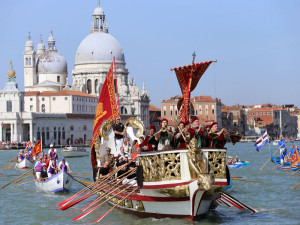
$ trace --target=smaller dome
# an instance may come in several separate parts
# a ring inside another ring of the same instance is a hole
[[[66,74],[67,72],[67,63],[63,55],[62,56],[59,52],[51,50],[46,50],[40,57],[39,55],[38,69],[38,73],[41,74],[45,74],[50,73],[48,74],[55,73],[59,73]]]
[[[99,6],[97,7],[96,7],[93,13],[93,15],[104,15],[104,13],[103,9]]]
[[[33,40],[32,42],[30,35],[29,37],[28,35],[28,39],[25,43],[25,47],[32,47],[33,49],[34,45]]]
[[[40,37],[40,40],[38,44],[37,43],[37,48],[38,50],[42,50],[45,49],[45,45],[44,45],[42,37]]]
[[[7,74],[8,76],[8,78],[14,78],[15,76],[15,71],[12,67],[11,69],[9,69]]]
[[[48,42],[55,42],[54,36],[53,35],[51,30],[48,40]]]

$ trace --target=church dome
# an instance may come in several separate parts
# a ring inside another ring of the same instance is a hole
[[[76,54],[75,60],[75,64],[95,63],[106,62],[111,62],[114,55],[116,62],[125,62],[125,59],[123,51],[119,43],[113,36],[108,33],[104,32],[96,32],[90,34],[84,39],[83,39],[78,48]]]
[[[38,68],[38,72],[39,74],[52,73],[61,73],[66,74],[67,72],[67,63],[63,55],[62,55],[58,52],[54,50],[47,50],[40,56],[39,57]]]
[[[33,49],[34,45],[34,44],[32,40],[30,39],[28,39],[25,43],[25,47],[32,47]]]
[[[99,6],[97,7],[96,7],[93,13],[93,15],[104,15],[104,13],[103,9]]]

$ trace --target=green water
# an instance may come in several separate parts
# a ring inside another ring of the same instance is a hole
[[[156,224],[172,225],[181,224],[300,224],[300,186],[293,190],[289,189],[300,182],[300,172],[295,176],[289,176],[292,172],[276,169],[272,170],[274,163],[268,163],[261,173],[259,170],[266,161],[270,154],[268,145],[264,146],[260,153],[256,151],[252,143],[238,143],[234,146],[227,144],[228,151],[227,155],[235,156],[237,155],[243,160],[248,160],[252,163],[248,167],[235,168],[231,169],[231,175],[240,178],[257,182],[257,183],[238,181],[234,180],[232,189],[228,190],[229,193],[244,203],[260,211],[254,215],[244,210],[241,211],[233,207],[229,208],[224,205],[219,206],[217,209],[209,213],[206,217],[194,222],[182,219],[165,219],[159,220],[151,218],[141,218],[115,209],[102,220],[101,224],[135,224],[139,225]],[[28,184],[12,188],[11,185],[0,191],[0,224],[87,224],[95,220],[108,210],[111,206],[107,204],[103,205],[80,221],[72,221],[72,219],[80,214],[79,210],[94,199],[86,200],[75,206],[65,211],[58,210],[56,204],[82,189],[82,185],[74,181],[73,182],[71,193],[53,194],[38,191],[33,183]],[[91,174],[90,157],[83,157],[81,158],[73,158],[67,159],[71,166],[71,170],[76,173]],[[1,187],[14,179],[19,175],[26,171],[8,170],[0,170],[0,185]],[[18,151],[13,150],[9,151],[0,151],[0,165],[2,165],[18,153]],[[79,180],[91,181],[90,177],[76,175]],[[31,181],[34,178],[30,177],[21,182]],[[276,150],[276,146],[269,145],[274,150]],[[286,145],[289,149],[291,144]],[[300,142],[292,144],[298,144],[300,147]]]

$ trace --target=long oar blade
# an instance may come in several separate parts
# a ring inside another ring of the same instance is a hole
[[[60,210],[65,210],[75,205],[88,198],[92,196],[94,194],[85,194],[85,195],[78,199],[60,208]]]

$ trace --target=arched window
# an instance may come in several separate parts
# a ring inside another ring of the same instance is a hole
[[[41,112],[45,112],[45,104],[42,104],[41,107]]]
[[[98,79],[96,79],[95,82],[94,86],[95,92],[96,93],[98,93],[99,90],[97,90],[98,83]]]
[[[28,65],[28,58],[25,58],[25,65]]]
[[[91,94],[92,90],[92,83],[90,79],[87,81],[87,90],[88,94]]]
[[[127,113],[127,109],[126,108],[122,106],[121,109],[121,114],[126,115]]]
[[[28,61],[28,65],[31,65],[31,57],[29,57]]]
[[[62,131],[62,138],[64,141],[65,137],[65,131],[63,126]]]
[[[54,127],[54,133],[53,137],[54,135],[54,140],[56,140],[56,135],[57,135],[56,131],[56,127]]]

